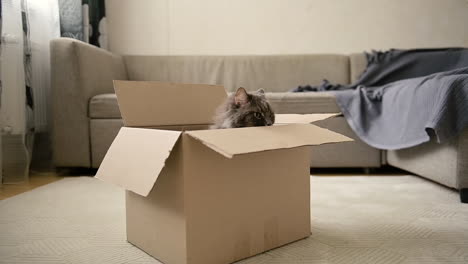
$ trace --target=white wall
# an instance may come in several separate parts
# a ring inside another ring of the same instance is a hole
[[[123,54],[291,54],[316,53],[350,53],[373,49],[454,46],[468,46],[468,0],[235,0],[106,0],[109,31],[109,43],[111,51]]]

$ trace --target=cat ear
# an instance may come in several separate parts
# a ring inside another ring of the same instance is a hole
[[[261,88],[256,91],[256,92],[259,96],[264,97],[265,97],[265,92],[263,88]]]
[[[245,105],[248,101],[248,95],[246,91],[243,87],[241,87],[237,89],[234,99],[236,105]]]

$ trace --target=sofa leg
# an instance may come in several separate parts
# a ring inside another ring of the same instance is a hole
[[[460,189],[460,199],[462,203],[468,203],[468,188],[464,188]]]

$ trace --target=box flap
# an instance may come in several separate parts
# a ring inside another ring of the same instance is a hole
[[[107,182],[115,184],[143,196],[147,196],[152,189],[171,152],[179,137],[182,132],[139,128],[132,128],[122,127],[113,142],[100,166],[98,171],[95,177]]]
[[[224,129],[211,130],[189,131],[185,133],[200,141],[205,145],[228,158],[232,158],[235,155],[277,149],[292,148],[301,146],[312,145],[318,145],[326,143],[352,141],[352,139],[332,131],[309,124],[292,124],[266,127],[252,127],[246,128]]]
[[[223,87],[215,85],[195,84],[181,84],[157,82],[137,81],[114,81],[114,86],[120,110],[125,126],[140,127],[146,127],[168,125],[211,124],[216,109],[225,99],[227,95]]]
[[[339,113],[325,113],[321,114],[276,114],[275,117],[275,124],[289,124],[298,123],[309,124],[317,121],[326,119],[340,115],[342,115]]]

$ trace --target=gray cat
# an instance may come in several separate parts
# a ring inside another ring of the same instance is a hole
[[[230,95],[222,105],[218,108],[217,113],[214,119],[214,124],[210,129],[238,128],[241,127],[266,126],[271,126],[275,120],[275,116],[273,111],[265,96],[264,90],[260,89],[253,93],[249,93],[243,88],[241,87],[237,89],[235,94]]]

